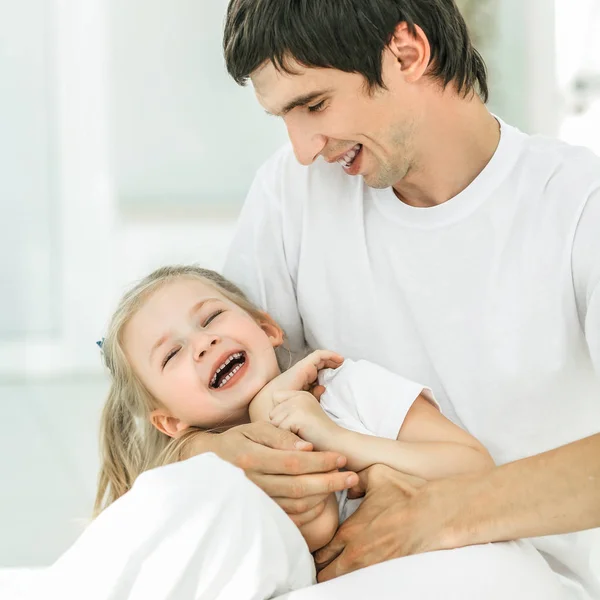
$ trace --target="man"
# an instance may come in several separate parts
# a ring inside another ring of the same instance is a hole
[[[591,557],[600,524],[600,227],[600,160],[587,151],[544,138],[530,137],[496,119],[486,108],[487,86],[484,62],[470,43],[465,23],[452,0],[231,0],[228,10],[224,46],[228,71],[241,84],[251,79],[261,106],[285,122],[291,142],[260,170],[247,199],[225,272],[284,327],[296,358],[308,348],[328,348],[351,358],[364,358],[432,387],[445,413],[484,443],[501,466],[488,474],[433,481],[416,488],[400,474],[380,466],[363,471],[353,493],[366,493],[359,510],[341,526],[331,543],[316,555],[322,581],[393,558],[422,552],[532,536],[540,553],[580,597],[599,597]],[[325,493],[355,484],[334,470],[337,456],[291,452],[295,439],[257,423],[198,441],[194,452],[210,449],[239,466],[299,523],[309,522],[322,510]]]

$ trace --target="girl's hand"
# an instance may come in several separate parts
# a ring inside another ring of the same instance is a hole
[[[251,402],[249,408],[251,422],[262,421],[269,421],[269,413],[276,405],[273,398],[277,392],[304,391],[310,390],[318,399],[324,390],[322,386],[313,387],[317,383],[318,371],[327,368],[337,369],[345,359],[336,353],[325,350],[316,350],[291,368],[278,376],[266,385]]]
[[[311,393],[303,391],[277,392],[273,395],[274,407],[269,414],[270,422],[279,428],[290,431],[306,441],[311,442],[316,450],[320,450],[335,444],[334,439],[341,430],[325,413],[316,399]]]
[[[326,350],[316,350],[288,370],[284,372],[269,383],[263,389],[273,393],[280,391],[310,391],[317,381],[319,371],[328,368],[335,369],[339,367],[344,361],[343,357],[336,353]]]

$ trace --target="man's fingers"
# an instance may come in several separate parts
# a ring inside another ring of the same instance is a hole
[[[292,451],[295,450],[312,450],[312,444],[308,443],[289,431],[282,430],[268,423],[261,422],[259,423],[254,423],[252,428],[247,428],[243,430],[243,435],[247,438],[261,445],[272,449]]]
[[[357,478],[356,474],[349,472],[334,472],[330,473],[298,475],[264,475],[260,473],[249,473],[248,476],[271,497],[298,499],[340,491],[347,489],[356,483]]]
[[[331,542],[315,553],[314,558],[318,572],[320,571],[318,578],[319,582],[331,579],[336,577],[337,569],[336,564],[345,549],[345,542],[335,535]]]
[[[317,577],[317,582],[322,583],[336,578],[346,573],[350,572],[350,570],[343,568],[344,554],[343,551],[336,560],[334,560],[318,572]]]
[[[368,468],[358,472],[358,479],[357,483],[348,490],[348,496],[350,499],[354,499],[363,497],[367,491],[369,478],[371,471],[372,467]]]
[[[320,516],[325,509],[328,500],[324,500],[308,511],[300,514],[288,514],[289,518],[294,522],[297,527],[301,527],[306,524],[314,520]]]
[[[301,515],[311,510],[328,498],[329,494],[323,494],[319,495],[311,496],[299,499],[295,499],[282,497],[274,497],[273,499],[288,515]]]

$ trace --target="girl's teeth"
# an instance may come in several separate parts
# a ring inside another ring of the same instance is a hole
[[[244,365],[237,365],[231,372],[231,373],[226,376],[220,384],[219,387],[223,387],[241,368]]]

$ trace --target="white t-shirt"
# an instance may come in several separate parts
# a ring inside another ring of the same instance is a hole
[[[354,361],[347,359],[340,368],[323,370],[319,374],[319,383],[327,388],[320,400],[320,404],[325,413],[338,425],[348,430],[367,435],[396,440],[405,418],[420,393],[439,409],[431,390],[425,386],[407,379],[379,366],[364,360]],[[360,505],[361,499],[352,500],[347,498],[347,491],[337,493],[340,523],[346,520]]]
[[[297,356],[308,348],[328,348],[352,359],[362,358],[430,386],[445,415],[472,433],[486,446],[498,464],[533,455],[600,432],[600,160],[589,151],[542,137],[530,136],[502,123],[501,141],[493,159],[470,186],[448,202],[432,208],[415,208],[402,203],[390,189],[369,189],[360,177],[349,177],[340,166],[319,160],[308,168],[296,163],[291,147],[285,147],[260,169],[249,193],[224,272],[282,325]],[[598,544],[598,531],[534,540],[554,568],[589,582],[591,547]]]

